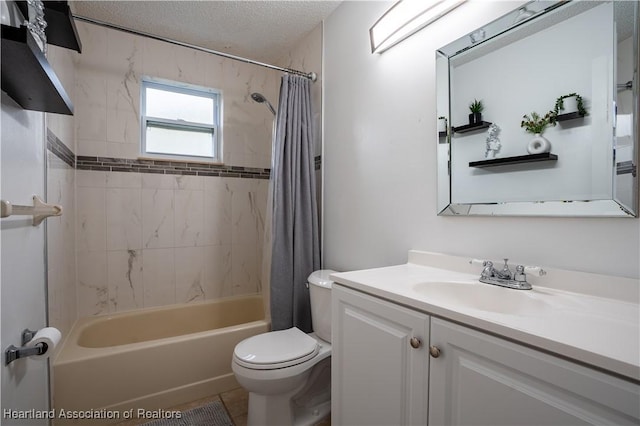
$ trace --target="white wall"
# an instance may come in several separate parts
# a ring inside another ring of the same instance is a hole
[[[13,216],[0,221],[0,250],[1,254],[0,295],[1,327],[0,332],[3,351],[10,345],[21,346],[21,333],[25,328],[36,330],[46,327],[46,261],[44,256],[45,240],[45,224],[34,227],[29,216]],[[3,92],[1,108],[0,181],[0,197],[17,205],[33,205],[32,196],[38,194],[42,199],[46,195],[45,182],[44,113],[24,110]],[[16,361],[8,366],[2,366],[1,377],[1,408],[15,410],[46,410],[48,406],[48,366],[46,362],[30,358]],[[46,420],[35,420],[21,421],[2,416],[2,425],[46,425]]]
[[[324,267],[345,270],[405,263],[408,249],[420,249],[472,257],[483,257],[498,260],[507,256],[515,262],[633,277],[639,277],[640,223],[638,219],[575,218],[437,217],[436,173],[435,50],[525,2],[467,2],[445,17],[381,55],[370,54],[368,29],[390,6],[392,2],[345,2],[325,21],[324,42],[324,192]]]

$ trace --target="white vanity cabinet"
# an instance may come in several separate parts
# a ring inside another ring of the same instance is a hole
[[[332,293],[332,424],[337,425],[425,425],[427,421],[429,317],[422,313],[335,284]]]
[[[431,344],[440,350],[439,357],[430,359],[429,425],[576,425],[591,424],[595,425],[640,424],[640,394],[638,385],[558,357],[441,319],[431,318]]]
[[[595,425],[640,424],[640,388],[638,384],[521,344],[426,314],[416,310],[336,284],[333,288],[332,365],[332,424],[339,425],[570,425],[591,424]]]

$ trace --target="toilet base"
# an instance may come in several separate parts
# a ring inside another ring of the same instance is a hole
[[[331,368],[331,357],[323,360],[314,366],[307,382],[292,391],[282,394],[271,394],[267,395],[249,392],[249,400],[247,426],[311,426],[321,421],[330,414],[331,402],[330,386]]]

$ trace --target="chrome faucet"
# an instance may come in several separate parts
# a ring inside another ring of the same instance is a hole
[[[508,259],[505,258],[503,267],[500,271],[494,267],[492,261],[481,261],[473,260],[469,263],[476,263],[481,262],[483,267],[479,280],[480,282],[505,287],[513,289],[528,290],[532,289],[532,285],[526,281],[525,266],[521,265],[516,266],[515,272],[511,271],[508,265]],[[544,275],[545,273],[542,269],[535,267],[530,267],[533,269],[538,271],[540,275]]]

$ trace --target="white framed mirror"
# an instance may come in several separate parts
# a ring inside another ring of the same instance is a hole
[[[638,27],[639,3],[634,1],[533,1],[436,51],[437,96],[438,215],[575,216],[638,217]],[[481,116],[473,115],[480,108]]]

